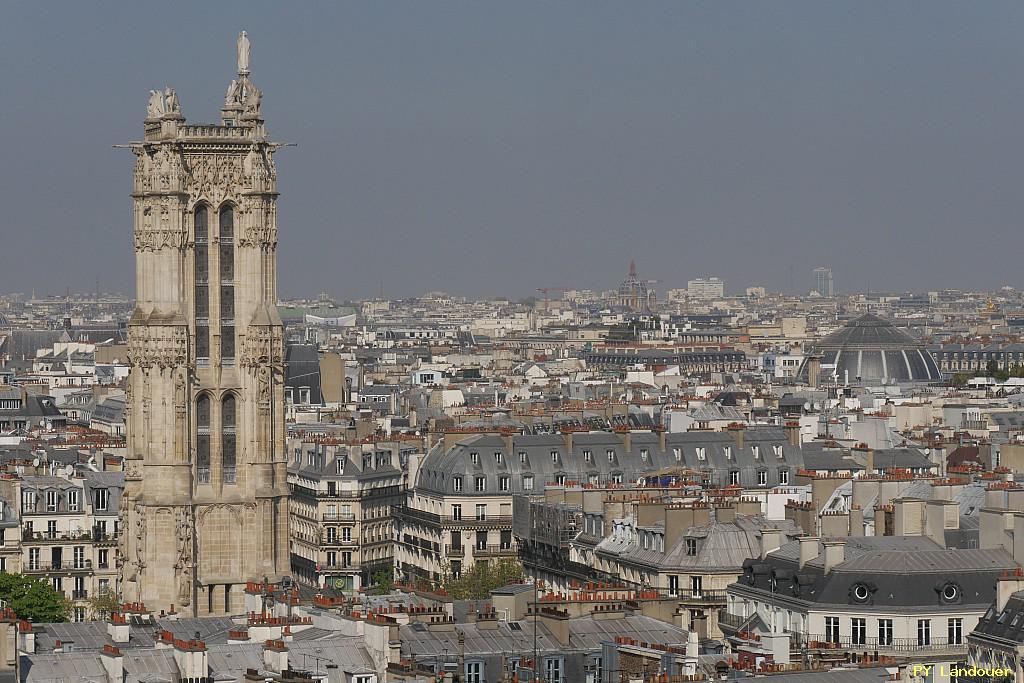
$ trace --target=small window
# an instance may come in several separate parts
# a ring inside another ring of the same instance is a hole
[[[767,471],[763,470],[759,470],[757,474],[758,480],[758,486],[767,486],[768,480]]]
[[[457,476],[452,478],[453,488],[453,492],[461,492],[463,487],[463,482],[461,476]]]
[[[789,470],[785,469],[781,469],[783,470],[779,470],[779,481],[780,485],[789,485]]]
[[[482,476],[475,477],[474,490],[477,492],[486,492],[486,477]]]
[[[510,491],[510,477],[506,475],[499,477],[499,491],[506,492]]]
[[[687,556],[695,556],[697,553],[697,540],[693,538],[685,538],[686,551]]]
[[[551,451],[550,454],[552,463],[558,463],[558,451]]]
[[[609,448],[606,452],[607,460],[610,462],[614,462],[615,458],[615,451]]]
[[[671,450],[673,450],[673,454],[676,461],[681,461],[682,459],[682,449],[677,447],[675,447]]]
[[[503,454],[499,451],[494,453],[495,462],[500,465],[503,461]]]
[[[520,451],[519,454],[520,463],[522,464],[526,464],[528,460],[528,457],[526,452],[525,452]]]
[[[523,490],[528,491],[533,490],[534,486],[534,477],[531,475],[524,475],[522,480],[523,484]]]
[[[585,462],[589,463],[593,463],[593,458],[592,451],[588,450],[584,450],[583,453],[584,458]]]
[[[640,451],[640,455],[641,459],[643,462],[647,462],[649,457],[649,453],[648,449],[641,449]]]
[[[738,486],[740,482],[740,472],[737,470],[731,470],[729,473],[729,481],[730,485],[734,486]]]

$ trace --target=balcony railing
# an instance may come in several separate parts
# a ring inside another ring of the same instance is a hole
[[[473,556],[511,555],[516,554],[516,549],[510,544],[489,544],[485,545],[473,545]]]
[[[898,638],[880,639],[875,637],[855,638],[841,635],[837,638],[831,637],[821,634],[805,634],[790,631],[791,645],[803,649],[850,649],[855,650],[864,649],[884,651],[912,652],[919,650],[966,650],[967,644],[965,638],[958,642],[952,642],[947,638],[931,637],[927,639],[909,638]]]
[[[460,516],[446,515],[439,516],[441,524],[446,525],[494,526],[503,526],[512,524],[513,517],[510,515],[485,515],[479,516],[471,514],[465,514]]]
[[[460,557],[464,556],[465,552],[465,545],[454,546],[450,545],[446,545],[446,555],[456,557]]]
[[[355,514],[350,512],[325,512],[322,516],[322,521],[327,522],[348,522],[355,521]]]
[[[669,596],[685,601],[696,602],[719,603],[725,604],[727,596],[725,590],[678,590],[675,592],[668,591]]]
[[[24,569],[25,573],[54,572],[92,571],[92,560],[84,560],[77,562],[72,561],[66,562],[27,562]]]
[[[82,590],[76,590],[72,591],[72,599],[79,600],[88,598],[88,590],[84,589]]]
[[[356,538],[345,539],[341,537],[337,537],[331,538],[325,535],[321,539],[321,545],[328,546],[358,546],[359,544]]]

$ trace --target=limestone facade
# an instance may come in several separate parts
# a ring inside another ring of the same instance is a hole
[[[142,602],[152,611],[175,609],[189,615],[223,614],[241,611],[246,581],[279,580],[289,568],[283,381],[282,325],[276,310],[276,248],[277,240],[275,144],[267,140],[260,108],[262,92],[249,81],[248,38],[239,37],[239,74],[228,88],[219,125],[186,123],[174,90],[151,91],[142,141],[131,145],[135,158],[133,183],[136,307],[130,321],[126,419],[127,447],[125,490],[119,513],[122,531],[118,557],[119,586],[125,601]]]

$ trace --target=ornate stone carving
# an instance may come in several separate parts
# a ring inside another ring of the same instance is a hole
[[[199,154],[186,157],[187,171],[186,188],[195,199],[205,198],[216,205],[226,198],[237,198],[245,188],[245,180],[242,158],[236,155],[218,154]]]
[[[178,367],[186,364],[188,357],[188,340],[187,329],[181,325],[133,325],[129,331],[128,358],[131,366],[146,369],[156,367],[161,369]]]
[[[193,522],[191,510],[186,507],[179,507],[177,513],[177,559],[174,566],[179,577],[177,589],[179,603],[183,606],[188,606],[191,602],[192,587],[193,549]]]

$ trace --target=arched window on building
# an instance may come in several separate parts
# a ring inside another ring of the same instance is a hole
[[[199,395],[196,401],[196,423],[197,427],[196,442],[196,453],[197,479],[199,483],[210,483],[211,451],[211,438],[210,434],[211,416],[211,401],[209,395],[204,393]]]
[[[208,210],[205,205],[198,205],[194,212],[194,227],[195,231],[194,250],[194,288],[196,331],[196,357],[204,361],[210,357],[209,306],[209,239]]]
[[[220,307],[221,359],[226,364],[233,363],[235,356],[235,298],[234,289],[235,275],[234,209],[226,204],[219,212]]]
[[[229,394],[222,400],[221,420],[222,468],[224,484],[234,484],[236,480],[236,451],[237,447],[236,432],[237,417],[236,404],[236,399],[233,394]]]

